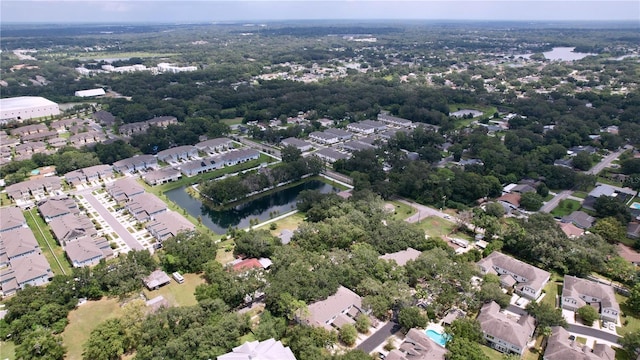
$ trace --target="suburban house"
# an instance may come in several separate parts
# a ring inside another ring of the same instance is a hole
[[[347,154],[342,153],[337,151],[330,148],[324,148],[314,153],[315,156],[317,156],[324,161],[330,163],[335,163],[333,162],[343,159],[347,159],[351,157]]]
[[[195,230],[195,226],[181,215],[172,211],[167,210],[156,215],[153,220],[146,225],[146,228],[155,239],[160,243],[165,240],[176,235],[181,232],[191,231]]]
[[[340,286],[335,294],[330,296],[326,299],[308,305],[308,314],[298,321],[311,326],[316,326],[323,327],[328,330],[332,330],[334,327],[339,328],[345,324],[352,324],[355,322],[354,318],[360,313],[366,313],[362,309],[362,299],[354,292],[342,286]]]
[[[28,201],[32,199],[40,200],[48,195],[53,195],[62,189],[60,178],[56,176],[50,176],[48,177],[43,177],[25,181],[8,186],[5,189],[9,197],[15,201],[16,200]]]
[[[409,247],[405,250],[399,251],[394,253],[390,253],[379,256],[379,258],[388,261],[395,261],[398,266],[404,266],[409,261],[417,259],[422,253],[422,252]]]
[[[249,270],[256,269],[266,269],[272,265],[272,261],[267,258],[259,258],[261,259],[253,258],[249,258],[245,259],[239,259],[235,260],[229,264],[231,269],[235,272],[245,272]]]
[[[629,188],[623,188],[615,187],[605,184],[598,184],[587,196],[583,202],[582,206],[586,209],[591,210],[595,210],[593,207],[598,197],[605,196],[612,197],[617,199],[623,202],[634,197],[636,193],[635,191]]]
[[[125,207],[138,222],[145,222],[155,218],[153,217],[167,210],[166,204],[154,195],[145,192],[134,197],[125,204]]]
[[[281,342],[272,338],[264,341],[258,341],[246,342],[239,346],[233,348],[232,352],[218,356],[216,360],[257,360],[261,359],[268,360],[297,360],[289,347],[285,347]]]
[[[568,331],[559,326],[554,326],[550,337],[548,338],[546,348],[543,356],[543,360],[615,360],[615,351],[608,345],[596,343],[592,349],[581,343],[575,340],[575,336],[570,335]]]
[[[120,126],[119,131],[120,135],[130,136],[136,134],[145,132],[150,126],[154,126],[166,128],[167,126],[178,123],[177,118],[172,116],[162,116],[160,117],[155,117],[152,119],[141,122],[131,123],[125,124]]]
[[[205,159],[191,161],[180,165],[180,170],[184,175],[189,177],[204,173],[224,167],[224,163],[220,161],[218,157],[214,155],[214,157],[205,158]]]
[[[47,144],[51,147],[55,148],[59,148],[64,146],[68,143],[68,139],[60,137],[55,137],[47,140]]]
[[[49,224],[54,236],[63,248],[70,242],[86,237],[94,237],[97,235],[97,231],[91,221],[86,215],[82,214],[78,215],[69,214],[54,218]]]
[[[351,152],[374,149],[376,147],[363,141],[351,140],[342,144],[341,147],[344,150]]]
[[[13,206],[7,207],[0,208],[0,233],[15,230],[24,227],[26,228],[27,226],[26,220],[20,208]]]
[[[39,124],[28,125],[19,127],[11,130],[10,135],[18,137],[22,137],[27,135],[39,133],[43,132],[47,132],[49,130],[47,126],[43,123],[39,123]]]
[[[114,253],[108,241],[103,238],[83,238],[78,241],[68,243],[65,247],[65,251],[68,258],[72,265],[77,268],[96,265],[103,259],[109,259],[113,257]]]
[[[134,173],[138,171],[141,171],[150,169],[154,169],[158,167],[157,160],[153,155],[136,155],[136,156],[118,161],[113,163],[113,167],[115,171],[122,173]]]
[[[325,132],[313,132],[309,134],[309,138],[319,143],[328,145],[336,143],[340,140],[339,139],[338,135]]]
[[[399,348],[391,350],[385,359],[388,360],[444,360],[447,351],[444,347],[440,346],[430,339],[423,330],[413,328],[406,334],[405,338]]]
[[[22,257],[31,255],[40,252],[40,249],[34,235],[30,229],[22,227],[10,231],[0,232],[0,267],[2,267],[10,264],[12,260]]]
[[[637,266],[640,266],[640,252],[637,251],[623,244],[618,243],[616,246],[617,251],[620,256],[626,260]]]
[[[499,276],[502,285],[506,287],[515,287],[516,293],[530,299],[536,299],[540,296],[543,289],[550,278],[550,273],[548,272],[496,251],[494,251],[487,257],[477,262],[482,274],[486,274],[491,273]]]
[[[36,133],[21,136],[21,141],[26,142],[44,141],[58,136],[58,132],[54,131],[46,131],[42,132]]]
[[[483,305],[477,318],[482,330],[484,338],[487,342],[489,346],[503,353],[514,353],[522,356],[535,329],[535,319],[527,314],[522,315],[518,320],[508,316],[500,311],[500,306],[494,301]]]
[[[149,185],[153,186],[170,182],[179,180],[182,176],[181,171],[173,168],[167,167],[161,169],[148,172],[142,175],[143,180]]]
[[[385,113],[379,113],[376,120],[386,123],[397,126],[409,128],[413,126],[413,125],[412,121],[403,118],[395,117]]]
[[[171,305],[168,300],[161,295],[159,295],[155,297],[146,301],[145,304],[148,308],[148,313],[155,313],[161,309],[164,308],[169,308]]]
[[[325,134],[330,134],[334,135],[338,137],[338,141],[345,141],[350,139],[354,136],[351,132],[336,128],[329,128],[324,131]]]
[[[44,153],[46,150],[46,143],[39,141],[32,142],[27,142],[20,144],[15,147],[15,151],[17,156],[22,156],[30,158],[30,155],[37,153]]]
[[[567,237],[572,238],[578,237],[583,235],[585,232],[585,230],[576,226],[571,222],[565,223],[560,221],[559,225],[562,231]]]
[[[282,146],[280,147],[292,146],[299,150],[303,152],[309,151],[313,149],[313,145],[303,140],[298,139],[293,137],[291,137],[281,141],[280,145]]]
[[[105,141],[107,139],[105,135],[101,132],[97,131],[92,131],[88,132],[84,132],[80,133],[70,136],[68,140],[70,144],[76,147],[79,147],[91,145]]]
[[[102,125],[107,126],[109,127],[114,125],[116,121],[116,119],[114,115],[109,112],[102,110],[101,110],[94,112],[93,117],[96,121]]]
[[[278,236],[283,246],[289,244],[294,234],[292,230],[287,229],[283,229]]]
[[[347,125],[347,129],[353,132],[364,134],[372,134],[376,132],[384,131],[387,127],[385,123],[377,121],[369,120],[359,122],[355,123],[351,123]]]
[[[562,217],[561,221],[564,223],[571,223],[578,227],[582,229],[587,229],[591,227],[595,221],[595,218],[582,211],[575,211],[570,214]]]
[[[637,239],[640,238],[640,223],[630,222],[632,223],[628,223],[627,228],[627,236],[631,238]]]
[[[521,194],[517,193],[509,193],[503,195],[496,199],[500,204],[511,209],[512,210],[514,210],[520,207]]]
[[[70,184],[75,186],[96,181],[110,179],[113,175],[113,167],[109,165],[96,165],[93,166],[72,171],[64,175],[65,180]]]
[[[38,203],[38,210],[41,215],[47,223],[58,217],[70,214],[79,214],[79,209],[76,203],[73,198],[68,197],[64,196],[65,197],[53,197],[43,200]]]
[[[143,187],[137,183],[135,179],[129,178],[122,178],[113,183],[106,188],[107,193],[112,197],[118,202],[123,202],[131,200],[135,196],[143,194],[145,191]]]
[[[231,166],[246,162],[252,160],[256,160],[260,158],[260,153],[256,150],[248,148],[233,150],[218,156],[219,161],[226,166]]]
[[[37,253],[15,259],[11,262],[11,266],[0,270],[0,291],[3,296],[13,295],[19,290],[23,289],[27,286],[39,286],[49,283],[53,277],[53,273],[44,255]]]
[[[200,142],[194,146],[200,151],[210,153],[222,152],[222,151],[233,148],[233,143],[231,139],[225,138],[214,138],[216,139],[211,139]]]
[[[154,270],[148,277],[143,278],[143,282],[147,289],[152,290],[156,290],[165,285],[169,284],[171,281],[170,277],[162,270]]]
[[[610,286],[588,280],[567,275],[565,275],[564,280],[561,303],[562,308],[574,311],[586,305],[594,306],[598,311],[602,320],[617,323],[620,310],[619,305],[615,297],[614,289]]]
[[[163,150],[157,153],[158,160],[163,161],[169,163],[173,162],[177,162],[181,160],[187,160],[198,156],[198,151],[195,146],[185,145]]]

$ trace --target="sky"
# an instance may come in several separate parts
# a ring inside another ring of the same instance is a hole
[[[369,19],[464,20],[552,21],[565,20],[579,21],[590,20],[608,21],[615,20],[640,22],[640,0],[491,0],[392,0],[382,1],[360,0],[204,0],[187,1],[165,0],[133,0],[119,1],[97,0],[0,0],[0,22],[74,23],[112,23],[133,22],[180,23],[275,20]]]

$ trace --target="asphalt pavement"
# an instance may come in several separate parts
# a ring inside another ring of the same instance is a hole
[[[568,331],[571,333],[588,336],[605,340],[613,343],[617,343],[621,337],[617,335],[607,332],[589,327],[584,326],[575,324],[569,324]]]
[[[378,346],[384,343],[389,337],[393,335],[401,329],[400,324],[390,321],[373,334],[359,345],[357,347],[358,350],[361,350],[368,354],[375,350]]]
[[[111,227],[130,248],[136,250],[140,250],[145,249],[135,238],[103,205],[103,204],[94,197],[89,190],[88,192],[79,192],[79,194],[83,195],[86,200]]]

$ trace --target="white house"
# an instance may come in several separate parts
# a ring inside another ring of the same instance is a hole
[[[509,317],[500,311],[500,306],[494,301],[486,304],[482,307],[477,319],[480,324],[484,338],[491,347],[503,353],[515,353],[522,356],[535,329],[535,319],[527,314],[523,315],[517,320]]]
[[[499,276],[503,286],[507,287],[514,286],[517,293],[530,299],[536,299],[540,296],[543,289],[550,277],[550,273],[499,252],[494,252],[485,258],[480,260],[477,264],[483,274],[491,273]]]
[[[562,308],[575,311],[581,307],[586,305],[597,306],[601,319],[612,322],[617,323],[620,310],[613,288],[610,286],[588,280],[567,275],[565,275],[561,302]]]

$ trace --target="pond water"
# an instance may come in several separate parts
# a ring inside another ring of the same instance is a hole
[[[186,191],[186,186],[165,192],[167,197],[195,218],[202,217],[202,223],[217,234],[224,234],[229,227],[248,228],[251,219],[257,219],[264,221],[296,209],[297,195],[304,190],[318,190],[323,193],[336,192],[341,190],[318,180],[311,180],[301,184],[274,192],[252,200],[247,201],[223,210],[214,210],[204,205],[201,201],[190,196]]]
[[[550,51],[543,53],[546,59],[553,61],[568,61],[579,60],[592,55],[596,55],[598,54],[587,53],[583,53],[573,52],[574,47],[555,47]],[[520,55],[515,55],[517,59],[517,57],[522,57],[527,59],[533,54],[522,54]]]

